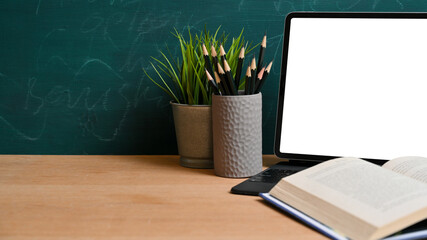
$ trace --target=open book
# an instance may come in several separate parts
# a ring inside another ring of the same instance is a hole
[[[377,239],[390,235],[427,218],[427,158],[415,157],[403,157],[391,160],[381,167],[363,160],[355,158],[341,158],[330,160],[282,179],[270,192],[263,197],[276,205],[275,201],[284,203],[310,217],[328,226],[340,234],[356,240]]]

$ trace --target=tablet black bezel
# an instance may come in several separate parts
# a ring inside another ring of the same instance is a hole
[[[374,18],[397,19],[418,19],[427,19],[427,13],[399,13],[377,12],[291,12],[286,16],[285,23],[283,41],[283,47],[281,69],[277,110],[274,151],[276,156],[280,158],[284,158],[293,161],[324,162],[325,161],[342,156],[335,156],[315,155],[296,153],[280,152],[280,145],[282,129],[283,109],[283,105],[286,81],[286,76],[287,56],[289,45],[289,37],[291,20],[294,18]],[[378,159],[362,158],[364,159],[377,164],[382,164],[389,160],[383,159]]]

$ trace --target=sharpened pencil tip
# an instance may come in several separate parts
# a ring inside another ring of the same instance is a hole
[[[205,71],[208,78],[208,80],[213,80],[212,76],[211,76],[206,68],[205,67]]]
[[[261,46],[264,48],[266,48],[266,44],[267,38],[266,34],[265,34],[262,41]]]
[[[251,63],[251,68],[252,70],[256,69],[256,63],[255,56],[254,56]]]
[[[229,65],[225,59],[224,62],[224,69],[226,72],[231,71],[231,69]]]
[[[251,66],[249,65],[247,69],[246,74],[247,77],[251,77]]]
[[[271,61],[268,66],[267,66],[265,71],[270,72],[273,62],[274,61]]]
[[[220,78],[217,72],[215,71],[214,73],[215,79],[218,84],[221,82]]]
[[[225,73],[223,69],[219,63],[218,64],[217,63],[218,67],[219,74],[224,74]]]
[[[205,44],[202,44],[203,55],[208,56],[209,54],[206,48]]]
[[[257,78],[260,79],[262,79],[264,72],[265,67],[263,67],[258,74]]]
[[[222,56],[226,55],[225,51],[222,45],[220,45],[220,56]]]
[[[211,53],[212,57],[217,57],[217,53],[215,49],[214,45],[211,45]]]
[[[240,59],[244,59],[245,52],[245,48],[243,47],[242,46],[239,56]]]

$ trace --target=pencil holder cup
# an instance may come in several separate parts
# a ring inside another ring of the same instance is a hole
[[[262,95],[260,93],[251,95],[243,95],[225,96],[213,95],[212,100],[212,118],[214,157],[214,166],[215,174],[219,176],[236,178],[252,176],[262,171]]]

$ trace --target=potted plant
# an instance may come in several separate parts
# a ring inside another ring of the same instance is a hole
[[[174,58],[168,49],[168,56],[164,52],[160,52],[161,58],[152,58],[151,66],[155,73],[156,80],[144,69],[145,73],[149,79],[171,97],[171,104],[173,112],[178,149],[180,156],[180,165],[193,168],[213,168],[213,157],[211,112],[212,90],[208,83],[204,67],[208,67],[208,62],[205,62],[204,51],[210,51],[209,57],[212,64],[212,54],[219,53],[221,45],[225,47],[228,37],[224,32],[219,36],[220,26],[213,35],[205,29],[204,31],[193,35],[188,27],[188,39],[185,39],[183,34],[179,33],[175,28],[173,35],[177,38],[180,49],[180,57]],[[226,56],[231,68],[236,69],[240,50],[244,47],[246,54],[253,49],[244,40],[243,29],[239,36],[233,39]]]

